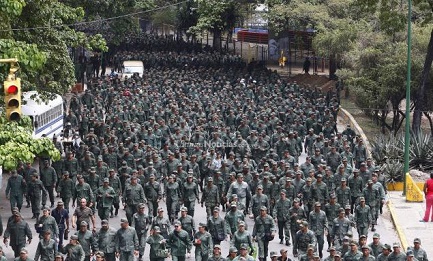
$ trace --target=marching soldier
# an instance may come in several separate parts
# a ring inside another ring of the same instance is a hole
[[[256,194],[252,197],[251,204],[251,210],[253,214],[254,219],[256,219],[256,217],[260,215],[261,207],[264,206],[267,208],[269,208],[269,199],[267,195],[263,194],[263,187],[262,185],[258,185]]]
[[[234,233],[237,231],[239,223],[242,221],[244,222],[245,220],[245,216],[242,211],[238,210],[237,209],[237,203],[233,201],[230,205],[230,211],[227,212],[224,218],[226,227],[226,231],[230,236],[230,238],[232,238]]]
[[[155,226],[151,231],[150,235],[147,239],[146,244],[147,242],[150,246],[150,261],[164,261],[166,257],[162,257],[158,255],[159,250],[165,248],[166,240],[163,236],[160,235],[161,231],[159,227]]]
[[[117,230],[115,238],[116,254],[120,261],[133,261],[135,256],[137,256],[139,252],[139,240],[135,229],[129,226],[128,221],[125,217],[120,220],[121,224],[121,228]]]
[[[171,250],[171,254],[172,258],[173,261],[180,261],[185,260],[186,252],[190,253],[192,248],[192,243],[187,232],[186,231],[182,229],[181,224],[178,220],[174,222],[174,227],[175,227],[174,231],[169,234],[167,241],[168,246]]]
[[[160,232],[162,236],[166,239],[168,239],[168,237],[171,232],[171,225],[169,219],[166,217],[164,217],[164,211],[162,207],[158,208],[158,215],[153,219],[152,223],[152,227],[155,228],[157,225],[160,229]]]
[[[102,220],[101,223],[101,228],[96,234],[96,239],[99,250],[103,252],[105,255],[105,260],[108,261],[114,261],[116,260],[115,253],[115,242],[116,230],[110,227],[109,228],[108,220]]]
[[[177,181],[175,181],[175,175],[171,175],[168,179],[168,182],[165,187],[166,199],[167,212],[171,222],[173,222],[178,212],[179,201],[181,197],[181,189]],[[162,231],[164,230],[160,225]]]
[[[280,199],[278,200],[277,201],[273,210],[273,216],[277,223],[278,227],[280,242],[282,245],[285,239],[286,245],[286,246],[290,246],[291,245],[290,240],[290,214],[291,202],[286,196],[286,192],[285,190],[281,190],[280,195]]]
[[[124,193],[122,198],[126,208],[126,215],[128,220],[131,224],[133,214],[136,212],[140,203],[146,203],[145,195],[144,194],[143,187],[139,184],[137,182],[137,177],[132,175],[130,184],[126,186]]]
[[[14,212],[12,221],[8,223],[5,231],[3,235],[4,239],[3,241],[6,246],[9,244],[13,250],[15,257],[18,257],[22,248],[26,246],[26,238],[28,238],[27,243],[30,244],[32,240],[32,233],[29,226],[27,222],[23,220],[21,214],[18,212]]]
[[[336,198],[335,194],[331,194],[330,197],[329,204],[328,202],[325,206],[325,210],[324,210],[326,214],[328,222],[328,232],[327,236],[328,248],[331,247],[332,244],[331,233],[333,230],[333,220],[338,217],[339,211],[339,209],[342,207],[337,203],[336,202]]]
[[[213,211],[213,215],[207,219],[207,228],[212,237],[212,240],[214,244],[218,244],[218,245],[225,239],[227,234],[224,220],[220,217],[219,212],[220,211],[219,207],[215,207]]]
[[[58,190],[58,192],[64,204],[66,209],[69,209],[70,202],[74,195],[75,187],[75,186],[74,182],[70,179],[70,175],[66,170],[63,174],[63,178],[59,181]]]
[[[419,261],[428,261],[427,252],[422,248],[421,247],[421,239],[419,238],[415,238],[413,242],[415,246],[408,248],[413,251],[414,257]]]
[[[302,255],[306,254],[308,249],[310,245],[314,248],[316,248],[316,245],[317,241],[314,232],[308,229],[308,222],[306,221],[302,221],[300,225],[300,229],[296,234],[296,239],[295,237],[296,243],[296,250],[297,252],[295,257],[299,255],[298,254],[302,256]]]
[[[238,175],[237,173],[237,178],[236,182],[231,183],[227,193],[227,197],[230,201],[232,199],[232,195],[236,194],[238,199],[239,205],[239,210],[244,211],[246,214],[247,202],[247,198],[248,200],[251,198],[251,194],[249,186],[246,182],[243,181],[243,174],[239,173]]]
[[[131,228],[132,226],[135,230],[137,234],[139,242],[139,260],[142,261],[143,256],[144,254],[147,237],[148,227],[151,222],[150,218],[149,216],[145,214],[145,204],[141,202],[138,206],[138,212],[133,215],[132,219]]]
[[[381,194],[378,188],[374,186],[373,187],[373,182],[371,179],[367,181],[367,186],[362,192],[365,199],[366,204],[370,207],[371,213],[371,223],[370,223],[372,226],[371,230],[374,231],[376,230],[374,226],[377,224],[377,221],[379,213],[381,198],[382,200]]]
[[[30,198],[31,202],[32,214],[33,212],[32,220],[33,218],[37,220],[38,220],[40,214],[41,206],[42,193],[46,192],[45,188],[42,183],[38,178],[38,175],[39,174],[35,173],[32,175],[32,179],[28,186],[27,192]]]
[[[334,244],[337,244],[342,245],[343,239],[345,235],[346,235],[348,231],[351,231],[351,223],[345,216],[345,212],[343,208],[340,208],[339,211],[338,217],[333,220],[333,226],[332,224],[333,229],[331,232],[331,237]]]
[[[85,253],[81,245],[81,244],[78,243],[78,236],[74,234],[75,235],[71,235],[69,243],[66,245],[62,251],[62,253],[67,255],[67,259],[70,260],[85,261]]]
[[[368,243],[369,248],[370,246],[371,252],[376,259],[383,251],[384,246],[380,241],[380,236],[378,233],[374,233],[373,238],[373,243],[372,241],[369,245]]]
[[[302,221],[306,219],[306,214],[304,210],[300,205],[300,201],[298,198],[294,198],[293,206],[289,209],[290,219],[290,228],[293,245],[293,254],[296,258],[298,256],[296,236],[296,233],[300,230],[301,226],[300,225]]]
[[[187,214],[188,209],[186,208],[188,207],[181,207],[181,215],[179,218],[179,222],[180,220],[183,230],[185,230],[187,232],[190,237],[191,242],[193,239],[194,234],[196,233],[195,228],[195,223],[193,217]]]
[[[310,224],[311,230],[315,233],[318,246],[318,250],[320,258],[323,258],[323,255],[322,250],[323,252],[324,239],[325,229],[329,231],[328,226],[328,221],[325,212],[321,210],[321,203],[316,201],[314,210],[310,212],[309,219],[308,223]]]
[[[82,247],[84,251],[85,255],[85,261],[90,261],[90,256],[93,255],[97,250],[98,252],[98,247],[97,242],[92,232],[88,230],[88,226],[89,224],[85,221],[81,221],[80,225],[80,229],[75,233],[78,237],[78,241]]]
[[[360,204],[356,207],[355,212],[355,219],[357,230],[359,235],[363,235],[368,236],[368,230],[370,226],[372,223],[372,216],[371,209],[367,204],[366,206],[366,201],[364,197],[360,197],[359,200]]]
[[[114,190],[116,194],[116,195],[113,200],[113,208],[111,209],[111,213],[110,218],[113,218],[115,214],[116,216],[118,215],[118,211],[120,207],[120,197],[123,193],[122,192],[122,186],[119,178],[116,174],[114,170],[115,169],[110,169],[109,172],[109,184]],[[115,211],[113,216],[113,210]]]
[[[246,225],[244,221],[240,221],[238,226],[238,230],[234,233],[231,239],[231,245],[235,247],[235,248],[239,248],[244,244],[248,246],[249,246],[250,252],[248,253],[252,254],[254,250],[254,247],[252,243],[252,239],[250,233],[245,229]]]
[[[113,206],[113,201],[116,196],[116,194],[113,188],[109,186],[109,178],[104,178],[103,182],[103,186],[98,188],[97,193],[96,191],[97,197],[97,203],[98,215],[100,216],[101,220],[107,220],[109,219],[111,210]]]
[[[78,206],[82,199],[85,199],[89,207],[93,207],[94,198],[94,194],[89,184],[84,182],[84,178],[81,174],[78,177],[78,183],[75,187],[75,189],[72,208],[73,207],[75,206],[75,202],[76,202]]]
[[[23,196],[26,192],[26,183],[22,176],[17,173],[16,171],[12,171],[7,183],[6,192],[6,199],[11,201],[10,202],[11,210],[15,207],[17,207],[20,212],[23,204]]]
[[[269,242],[273,240],[275,236],[276,230],[274,221],[271,216],[267,214],[267,206],[262,206],[260,210],[260,214],[256,219],[255,217],[255,222],[252,236],[258,243],[258,251],[259,261],[265,261],[268,254],[268,248]]]
[[[202,207],[203,207],[203,203],[205,203],[207,215],[208,217],[211,216],[214,208],[219,206],[220,204],[219,199],[220,201],[219,191],[217,186],[213,184],[213,178],[209,177],[207,181],[207,185],[203,188],[203,192],[201,202]]]
[[[195,209],[195,203],[196,199],[198,203],[199,199],[199,194],[198,187],[197,183],[193,180],[193,176],[192,172],[189,172],[187,178],[186,182],[184,183],[182,187],[183,193],[182,192],[184,206],[187,207],[189,216],[194,217]]]
[[[198,261],[207,261],[209,258],[211,251],[212,248],[213,250],[213,244],[212,237],[210,233],[206,231],[206,224],[204,223],[199,223],[198,227],[199,231],[195,233],[194,237],[195,255],[195,260]]]
[[[45,188],[45,193],[43,193],[42,198],[42,206],[45,207],[47,199],[47,195],[48,193],[49,197],[51,204],[51,208],[55,207],[54,206],[54,189],[56,188],[57,180],[57,174],[54,168],[50,166],[49,162],[48,160],[44,160],[44,164],[42,168],[40,170],[40,179],[42,182]]]
[[[148,203],[148,216],[153,217],[157,216],[158,202],[162,199],[162,195],[161,188],[159,182],[155,180],[156,178],[154,174],[150,174],[149,179],[149,181],[145,184],[143,186],[144,193],[147,200],[148,200],[147,205]]]

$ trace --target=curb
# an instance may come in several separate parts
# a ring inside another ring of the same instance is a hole
[[[371,157],[371,146],[365,134],[362,129],[351,114],[346,110],[341,107],[340,106],[339,115],[339,116],[349,123],[356,131],[361,137],[364,141],[365,146],[366,146],[368,157]],[[400,241],[400,243],[403,249],[403,251],[406,251],[409,246],[406,236],[403,231],[398,220],[398,218],[393,204],[391,199],[389,199],[387,203],[388,208],[390,212],[392,222],[393,222],[395,228]]]
[[[403,249],[403,251],[406,251],[408,249],[409,245],[407,241],[406,235],[404,234],[403,230],[400,225],[398,219],[396,212],[395,214],[395,209],[391,200],[389,200],[387,205],[391,215],[391,219],[396,229],[397,234],[400,240],[401,245]]]
[[[339,109],[339,116],[342,118],[352,126],[361,137],[366,147],[367,153],[367,157],[371,157],[371,151],[372,149],[368,139],[362,129],[354,118],[348,111],[341,107]]]

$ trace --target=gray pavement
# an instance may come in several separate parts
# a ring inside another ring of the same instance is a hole
[[[427,253],[431,260],[433,256],[433,222],[419,222],[424,216],[426,207],[424,203],[407,202],[405,197],[403,197],[401,191],[391,191],[388,193],[389,201],[389,207],[393,217],[396,230],[398,232],[402,245],[405,249],[409,246],[413,246],[413,241],[415,237],[421,239],[422,247]]]

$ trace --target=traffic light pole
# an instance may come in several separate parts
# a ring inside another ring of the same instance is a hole
[[[16,77],[15,73],[17,72],[19,68],[17,65],[18,59],[14,58],[9,59],[0,59],[0,63],[9,63],[10,65],[9,73],[4,83],[4,91],[5,97],[4,95],[5,109],[5,114],[8,121],[19,121],[22,115],[21,108],[21,79]]]

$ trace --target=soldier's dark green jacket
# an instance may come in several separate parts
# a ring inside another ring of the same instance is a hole
[[[191,251],[192,247],[192,243],[187,232],[185,230],[181,230],[179,231],[173,231],[169,236],[167,241],[168,245],[171,250],[171,255],[174,256],[185,256],[187,251]]]
[[[44,167],[40,169],[40,179],[44,185],[45,186],[55,186],[53,185],[57,183],[57,174],[54,168],[50,166],[46,167]]]
[[[51,239],[47,240],[43,239],[38,243],[37,249],[35,255],[35,259],[33,260],[38,261],[40,257],[40,261],[51,261],[55,259],[56,245],[56,244],[55,240]]]
[[[122,252],[120,251],[127,252],[138,251],[139,249],[139,242],[138,237],[136,231],[133,227],[129,227],[125,228],[121,228],[117,230],[115,240],[116,252]]]
[[[106,229],[101,228],[96,234],[96,241],[98,245],[99,250],[107,254],[108,253],[114,253],[115,251],[115,242],[116,230],[112,228],[108,227],[110,228]]]
[[[87,230],[85,232],[79,231],[75,233],[78,237],[78,241],[82,247],[86,256],[88,256],[98,250],[98,247],[96,239],[93,235],[91,231]]]
[[[81,245],[79,244],[76,245],[68,244],[63,249],[62,253],[67,255],[68,260],[75,261],[84,261],[85,259],[85,253]]]

